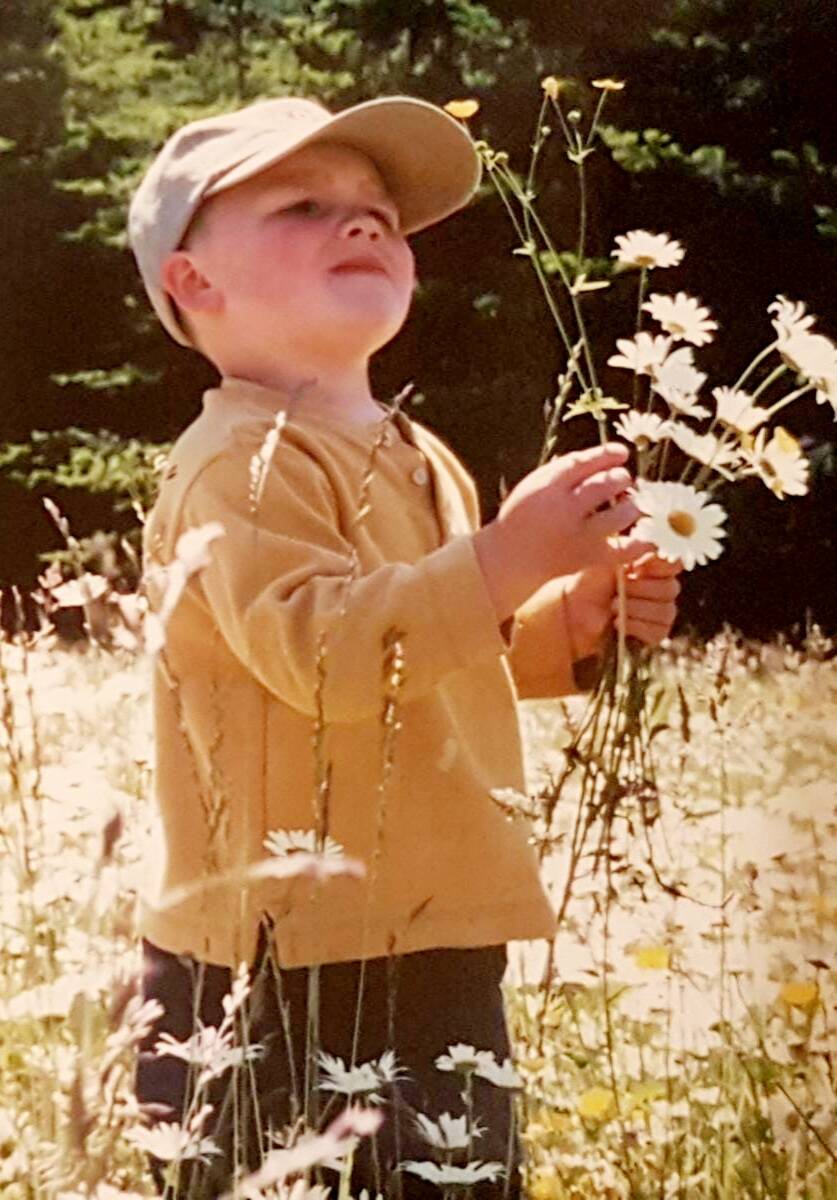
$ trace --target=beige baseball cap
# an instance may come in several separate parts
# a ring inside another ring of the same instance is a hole
[[[193,345],[179,324],[161,280],[161,267],[167,255],[178,247],[201,201],[252,177],[303,146],[319,141],[337,141],[363,152],[375,163],[400,213],[403,233],[410,234],[436,223],[466,205],[480,183],[481,163],[468,131],[440,107],[418,98],[393,96],[369,100],[334,114],[318,101],[291,96],[257,102],[239,110],[194,121],[177,130],[158,153],[133,196],[129,210],[128,235],[147,293],[165,329],[183,346]]]

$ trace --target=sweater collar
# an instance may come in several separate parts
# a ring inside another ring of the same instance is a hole
[[[289,419],[304,423],[309,421],[346,429],[355,433],[365,433],[372,435],[380,431],[382,422],[395,419],[403,434],[409,427],[409,420],[404,413],[394,413],[378,402],[380,418],[359,421],[346,419],[337,414],[330,414],[307,410],[289,391],[275,387],[268,386],[243,378],[228,375],[223,376],[216,387],[206,392],[206,397],[212,396],[216,403],[242,405],[273,415],[281,411],[286,412]]]

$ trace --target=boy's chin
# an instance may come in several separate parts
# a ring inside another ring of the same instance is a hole
[[[368,347],[368,353],[373,353],[397,335],[406,320],[407,310],[397,311],[392,306],[376,311],[368,309],[363,311],[353,308],[349,312],[336,310],[327,322],[332,334],[342,334],[348,343],[363,344]]]

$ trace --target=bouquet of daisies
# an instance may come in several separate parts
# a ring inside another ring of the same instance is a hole
[[[540,463],[555,451],[562,423],[580,416],[595,420],[601,443],[619,438],[633,445],[636,465],[636,503],[642,515],[632,532],[657,546],[659,556],[690,570],[719,556],[724,548],[726,513],[714,494],[722,484],[755,475],[779,498],[803,495],[808,489],[808,462],[797,441],[781,424],[780,413],[807,392],[837,411],[837,346],[814,329],[815,319],[804,306],[779,295],[769,308],[774,337],[737,378],[710,388],[694,352],[712,341],[718,326],[700,300],[680,291],[674,296],[649,289],[650,278],[682,262],[685,247],[665,234],[634,230],[618,237],[606,270],[585,255],[588,198],[584,164],[594,151],[600,116],[609,94],[622,90],[624,83],[611,79],[593,80],[599,99],[587,130],[580,110],[562,104],[565,84],[551,76],[542,82],[543,98],[527,177],[512,171],[506,154],[481,141],[475,144],[521,240],[514,252],[530,260],[566,352],[566,367],[558,379],[557,394],[545,404],[545,433]],[[560,840],[569,869],[557,920],[559,928],[580,870],[609,869],[614,820],[647,832],[658,811],[653,752],[654,733],[659,727],[649,669],[650,650],[632,645],[620,634],[611,645],[598,686],[564,750],[561,770],[549,772],[545,786],[533,797],[496,792],[494,798],[510,815],[522,812],[534,822],[542,856]],[[563,133],[569,159],[578,171],[580,206],[578,241],[572,250],[557,248],[536,207],[535,175],[539,156],[552,129],[547,116]],[[588,294],[610,288],[623,273],[632,273],[637,280],[636,322],[631,336],[619,337],[606,365],[624,370],[627,384],[618,397],[605,394],[586,330],[585,309]],[[575,808],[568,833],[553,834],[553,818],[566,784],[572,780]],[[451,101],[447,111],[466,122],[478,109],[477,101]],[[624,584],[617,574],[620,597],[624,604]]]

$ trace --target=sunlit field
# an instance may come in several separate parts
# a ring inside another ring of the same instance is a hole
[[[611,843],[579,874],[557,942],[551,978],[544,982],[545,948],[513,944],[506,988],[518,1073],[506,1080],[528,1154],[528,1188],[532,1197],[716,1198],[837,1196],[837,1114],[834,947],[837,940],[837,665],[833,645],[814,633],[802,652],[780,645],[747,645],[728,634],[701,648],[675,642],[658,657],[655,737],[658,792],[643,799],[642,821],[613,819]],[[138,953],[133,927],[135,892],[149,863],[151,744],[148,659],[122,651],[5,642],[0,647],[0,792],[3,834],[0,1011],[0,1195],[7,1199],[153,1194],[132,1090],[133,1048],[146,1019],[135,994]],[[555,769],[584,700],[522,704],[533,793]],[[561,894],[566,867],[559,847],[543,867],[550,885]],[[468,1192],[464,1182],[445,1185],[444,1194]],[[572,804],[557,815],[568,831]],[[252,1195],[286,1195],[278,1186]]]

